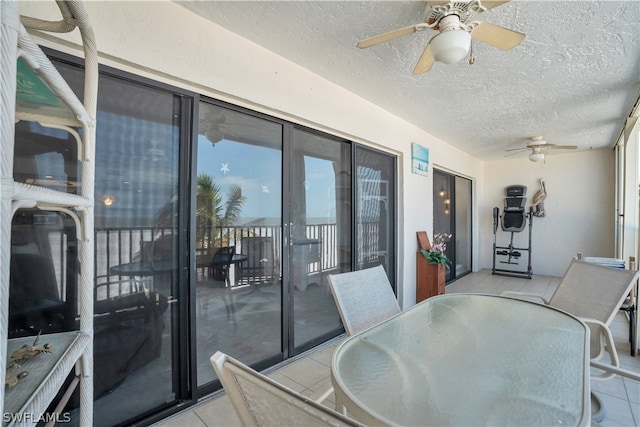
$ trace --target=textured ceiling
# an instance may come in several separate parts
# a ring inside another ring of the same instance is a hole
[[[640,1],[529,1],[515,0],[484,13],[476,15],[474,19],[506,27],[526,34],[524,41],[513,50],[505,52],[478,42],[472,43],[476,59],[472,66],[465,60],[453,65],[436,63],[430,72],[413,77],[412,71],[426,44],[436,31],[426,30],[362,50],[355,47],[358,40],[424,21],[431,8],[423,1],[209,1],[178,2],[184,7],[294,62],[376,104],[450,144],[483,160],[504,158],[506,149],[525,146],[529,137],[542,134],[549,143],[578,146],[581,151],[613,146],[638,95],[640,86]]]

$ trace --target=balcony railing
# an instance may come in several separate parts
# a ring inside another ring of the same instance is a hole
[[[96,286],[104,289],[100,295],[96,295],[97,299],[113,297],[123,293],[128,293],[141,285],[140,280],[131,280],[131,278],[111,273],[111,269],[115,266],[138,261],[145,257],[145,250],[149,250],[152,242],[158,242],[164,236],[172,236],[172,229],[157,230],[151,227],[145,228],[137,228],[122,228],[96,229],[95,233],[96,257],[95,261],[96,277]],[[213,246],[236,246],[238,251],[242,251],[242,239],[246,237],[271,237],[274,242],[274,258],[282,261],[282,228],[278,226],[228,226],[226,227],[217,227],[213,238],[203,243],[204,239],[200,238],[196,250],[195,256],[213,256]],[[337,228],[335,224],[328,224],[306,225],[306,238],[321,241],[321,247],[319,261],[307,264],[307,275],[334,269],[338,266],[337,249]],[[150,259],[161,259],[163,255],[151,254]],[[108,283],[114,286],[103,286]]]
[[[165,255],[151,254],[145,255],[145,251],[159,250],[154,244],[164,239],[173,245],[173,239],[167,237],[173,235],[173,230],[148,227],[136,227],[134,228],[99,228],[95,230],[95,271],[96,299],[99,300],[133,292],[145,284],[144,278],[113,274],[112,267],[138,261],[147,257],[159,259],[173,256],[173,247],[165,248]],[[316,261],[310,262],[306,265],[306,273],[310,275],[335,270],[338,266],[338,244],[337,227],[335,223],[325,224],[307,225],[305,229],[306,239],[320,242],[319,256]],[[274,244],[274,258],[281,266],[282,254],[282,228],[278,226],[264,226],[229,226],[216,228],[214,238],[208,241],[210,246],[235,245],[238,252],[242,251],[242,239],[246,237],[272,237]],[[68,239],[64,231],[50,232],[49,239],[61,295],[65,295],[67,279],[64,266],[66,262],[64,254]],[[365,259],[372,254],[378,253],[379,231],[379,224],[359,224],[357,230],[357,251]],[[209,248],[202,244],[204,239],[199,238],[195,256],[213,256],[213,247]]]

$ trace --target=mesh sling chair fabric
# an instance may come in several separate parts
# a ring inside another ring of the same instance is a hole
[[[356,334],[401,312],[400,308],[385,271],[381,264],[377,266],[357,271],[328,275],[328,281],[345,330],[348,336]],[[329,396],[333,391],[333,386],[315,393],[322,400]]]
[[[341,426],[360,426],[361,424],[286,387],[259,373],[247,366],[219,351],[211,356],[210,361],[228,396],[233,407],[243,426],[318,426],[322,425]]]
[[[212,258],[211,265],[210,276],[214,279],[220,281],[228,282],[229,276],[229,269],[233,256],[235,253],[235,246],[229,246],[223,247],[217,249]]]
[[[383,267],[379,265],[375,267],[351,272],[329,275],[328,279],[332,293],[340,314],[346,333],[350,336],[381,322],[401,312],[399,305]]]
[[[607,267],[576,260],[573,260],[550,299],[544,302],[553,307],[567,312],[581,319],[590,327],[590,356],[592,360],[599,360],[604,356],[605,350],[609,355],[612,367],[620,367],[617,353],[609,326],[638,278],[638,271]],[[606,373],[599,376],[593,376],[592,379],[610,379],[614,374]],[[510,295],[521,296],[526,294],[515,292],[509,292],[502,295]]]

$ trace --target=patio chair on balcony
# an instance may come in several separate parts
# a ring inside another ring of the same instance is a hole
[[[242,254],[246,255],[247,259],[238,265],[238,280],[250,285],[268,285],[273,283],[279,279],[279,265],[275,256],[274,242],[272,237],[256,237],[252,236],[242,238],[241,243],[241,250]]]
[[[361,426],[358,422],[339,413],[259,373],[247,366],[219,351],[210,357],[210,361],[227,394],[231,403],[243,426],[292,426],[296,425],[307,426]]]
[[[362,331],[399,313],[401,310],[384,269],[380,264],[378,266],[356,271],[329,275],[328,280],[346,332],[350,336]]]
[[[401,312],[401,310],[383,266],[379,265],[374,267],[356,271],[329,275],[328,281],[344,327],[347,335],[351,336],[371,327]],[[333,392],[333,388],[329,387],[316,392],[314,396],[324,399]]]
[[[548,301],[537,295],[533,295],[520,292],[504,292],[503,296],[538,298],[546,304],[558,309],[563,310],[581,319],[590,327],[590,347],[591,365],[606,370],[602,374],[592,375],[592,379],[602,380],[611,378],[615,375],[612,371],[619,371],[620,363],[610,328],[609,327],[619,309],[632,288],[638,279],[638,271],[611,268],[574,259],[551,297]],[[598,361],[604,356],[605,352],[609,355],[611,370]]]
[[[229,271],[233,256],[235,253],[235,246],[225,246],[217,249],[212,258],[211,262],[210,277],[216,280],[225,282],[225,285],[229,285]]]

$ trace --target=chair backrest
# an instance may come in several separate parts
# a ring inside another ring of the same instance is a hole
[[[350,336],[381,322],[401,312],[400,308],[384,269],[381,265],[374,267],[351,272],[329,275],[328,280],[346,332]]]
[[[575,316],[596,319],[608,326],[611,322],[631,289],[638,278],[637,271],[602,266],[577,260],[573,260],[558,286],[549,301],[549,305],[567,312]]]
[[[231,262],[232,258],[235,253],[235,246],[228,246],[226,247],[222,247],[217,249],[212,259],[212,262],[220,264],[229,263]]]
[[[252,236],[242,238],[241,245],[241,250],[242,254],[247,255],[247,260],[239,264],[238,272],[240,277],[247,278],[250,282],[257,283],[273,280],[279,276],[279,264],[274,252],[274,242],[272,237],[256,237]]]
[[[219,280],[223,281],[228,279],[228,272],[229,266],[235,253],[235,246],[228,246],[226,247],[222,247],[217,249],[212,258],[211,264],[212,270],[212,276],[215,280]]]
[[[319,425],[344,426],[357,426],[362,425],[357,422],[290,389],[259,373],[247,366],[219,351],[211,356],[210,361],[228,396],[243,426],[292,426],[296,425],[305,426]]]

